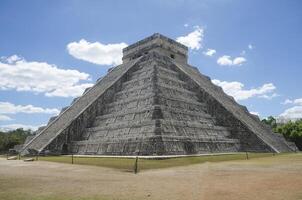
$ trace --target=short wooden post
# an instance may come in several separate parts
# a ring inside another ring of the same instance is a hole
[[[138,156],[136,156],[134,167],[134,173],[137,174],[138,170]]]
[[[39,151],[36,155],[36,161],[38,161],[39,157]]]
[[[248,152],[246,150],[246,159],[249,160]]]
[[[22,159],[21,158],[21,156],[19,152],[18,154],[18,160]]]
[[[71,156],[72,160],[72,164],[74,164],[74,155],[72,154]]]

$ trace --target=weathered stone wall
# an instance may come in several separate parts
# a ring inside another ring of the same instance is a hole
[[[199,102],[195,92],[189,90],[190,88],[186,82],[180,80],[179,73],[168,67],[168,63],[164,60],[164,56],[154,52],[145,55],[141,62],[127,74],[128,78],[121,81],[120,88],[111,93],[113,97],[112,101],[104,103],[103,109],[95,119],[92,126],[86,128],[80,141],[74,140],[71,144],[73,153],[82,154],[134,155],[138,152],[143,155],[180,154],[186,154],[212,152],[238,151],[238,140],[226,137],[231,133],[224,127],[214,125],[215,119],[210,115],[205,112],[206,108],[204,104]]]

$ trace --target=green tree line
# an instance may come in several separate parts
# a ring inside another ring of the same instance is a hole
[[[21,128],[19,129],[13,130],[6,132],[4,132],[0,131],[0,152],[7,152],[9,149],[14,147],[14,145],[23,144],[27,136],[28,136],[32,134],[30,130],[24,130]]]
[[[277,124],[276,120],[274,117],[270,116],[265,119],[262,120],[262,122],[270,126],[276,134],[282,134],[286,139],[295,143],[299,150],[302,150],[302,119],[298,120],[294,122],[290,121],[284,124]]]

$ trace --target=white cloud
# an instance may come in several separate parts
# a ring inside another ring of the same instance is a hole
[[[232,61],[230,56],[225,55],[223,56],[218,58],[217,63],[220,65],[224,65],[222,66],[229,65],[233,65],[233,61]]]
[[[5,125],[1,125],[0,127],[0,131],[7,131],[14,130],[20,128],[22,128],[26,130],[31,129],[33,131],[37,130],[40,126],[43,126],[41,125],[36,126],[32,125],[18,124],[9,124]]]
[[[128,46],[126,43],[107,44],[103,44],[99,42],[90,43],[84,39],[82,39],[78,42],[72,42],[67,45],[67,49],[69,53],[69,54],[78,59],[101,65],[118,65],[122,63],[122,49]]]
[[[293,99],[295,100],[286,99],[284,102],[280,103],[286,105],[289,104],[301,105],[302,107],[302,98],[298,98],[300,99]]]
[[[261,86],[257,88],[248,89],[244,89],[244,84],[240,82],[234,81],[232,82],[222,81],[215,79],[211,81],[213,82],[213,83],[223,88],[224,92],[225,92],[229,95],[234,97],[236,101],[241,100],[245,100],[254,97],[258,97],[263,98],[263,95],[273,95],[272,93],[275,91],[276,87],[271,83],[264,84]]]
[[[249,112],[254,115],[260,116],[259,112],[251,111]]]
[[[285,110],[284,112],[279,115],[279,117],[287,119],[297,119],[302,118],[302,105],[300,106],[294,106],[290,108]]]
[[[302,98],[297,98],[299,99],[289,100],[291,99],[287,99],[281,104],[288,105],[286,104],[291,104],[294,106],[292,107],[287,109],[282,113],[279,116],[280,119],[291,119],[293,120],[302,118]]]
[[[233,65],[240,65],[245,62],[246,62],[246,59],[243,57],[236,57],[233,61]]]
[[[251,51],[253,48],[254,48],[252,44],[249,44],[248,47]]]
[[[181,36],[176,39],[176,41],[186,46],[191,49],[195,50],[199,50],[202,46],[202,43],[204,35],[204,30],[198,26],[195,26],[194,29],[195,29],[194,31],[190,33],[185,36]]]
[[[294,100],[294,104],[301,105],[302,107],[302,98],[298,99],[296,99]]]
[[[231,56],[225,55],[223,56],[218,58],[217,60],[217,64],[224,66],[239,66],[243,64],[245,61],[246,63],[246,59],[243,57],[237,57],[232,60]]]
[[[261,95],[258,97],[270,100],[274,98],[280,96],[276,93],[271,93],[273,94],[267,94]]]
[[[48,96],[76,97],[81,95],[85,88],[86,87],[94,85],[90,83],[81,83],[81,81],[90,81],[89,74],[81,72],[75,70],[58,68],[56,65],[52,65],[45,62],[27,61],[23,58],[14,55],[7,58],[3,58],[0,62],[0,75],[1,79],[0,84],[0,90],[8,90],[25,91],[29,91],[37,93],[43,93]],[[71,93],[67,90],[70,90],[73,89],[75,93]]]
[[[85,90],[86,88],[94,86],[92,85],[94,84],[87,83],[86,84],[82,84],[71,86],[67,86],[64,88],[59,88],[51,92],[47,92],[45,95],[49,97],[59,96],[62,97],[66,97],[75,96],[73,97],[81,96]]]
[[[11,118],[10,117],[6,115],[1,115],[0,113],[0,121],[9,121],[13,119]]]
[[[285,105],[294,103],[293,102],[293,101],[289,99],[286,99],[285,101],[281,103],[281,104]]]
[[[17,61],[23,59],[21,58],[20,57],[16,55],[13,55],[9,57],[8,56],[7,61],[10,65],[11,64]],[[3,58],[4,60],[6,59],[4,58]]]
[[[184,24],[184,27],[188,27],[189,26],[186,22],[186,24]]]
[[[216,52],[216,50],[214,49],[207,49],[207,51],[204,51],[203,54],[207,56],[211,56],[210,57],[214,55]]]
[[[0,102],[0,114],[8,114],[25,113],[29,114],[36,113],[53,114],[57,114],[60,112],[58,109],[52,108],[54,109],[48,108],[46,108],[36,107],[32,105],[16,105],[9,102]]]

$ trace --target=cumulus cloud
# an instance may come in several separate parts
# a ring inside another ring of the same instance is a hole
[[[194,29],[195,29],[194,31],[190,33],[185,36],[181,36],[176,39],[176,41],[184,45],[193,50],[198,50],[202,47],[202,43],[204,35],[204,31],[201,27],[197,26],[195,26]]]
[[[89,42],[84,39],[79,40],[81,41],[76,42],[72,42],[67,45],[67,49],[69,53],[69,54],[78,59],[101,65],[118,65],[122,63],[122,49],[128,46],[126,43],[107,44],[103,44],[99,42],[92,42],[94,43]]]
[[[0,84],[0,90],[8,90],[25,91],[29,91],[37,93],[43,93],[47,96],[74,97],[80,96],[86,87],[94,85],[86,81],[90,81],[90,75],[76,70],[58,68],[56,65],[49,64],[45,62],[29,61],[16,55],[14,55],[7,58],[2,58],[0,61],[0,75],[1,79]],[[69,92],[73,89],[73,93]],[[87,83],[80,83],[83,81]]]
[[[43,126],[41,125],[36,126],[34,125],[18,124],[8,124],[6,125],[1,125],[0,127],[0,131],[8,131],[18,129],[18,128],[22,128],[26,130],[30,130],[29,129],[33,131],[37,130],[40,126]]]
[[[216,52],[216,50],[214,49],[207,49],[207,51],[204,51],[203,54],[207,56],[211,56],[210,57],[214,55]]]
[[[244,89],[244,84],[240,82],[234,81],[232,82],[222,81],[215,79],[211,81],[213,82],[213,83],[223,88],[224,92],[231,96],[233,96],[237,101],[241,100],[245,100],[250,98],[255,97],[263,98],[263,95],[274,95],[274,93],[273,93],[276,89],[276,87],[271,83],[267,83],[257,88],[248,89]]]
[[[293,99],[295,100],[287,99],[283,102],[280,104],[288,105],[286,104],[290,104],[301,105],[302,107],[302,98],[298,98],[300,99]]]
[[[0,121],[9,121],[13,119],[11,118],[10,117],[6,115],[1,115],[0,113]]]
[[[0,114],[8,114],[25,113],[29,114],[36,113],[53,114],[58,114],[60,111],[58,109],[54,108],[46,108],[36,107],[32,105],[16,105],[9,102],[0,102]]]
[[[281,96],[276,93],[271,93],[273,94],[267,94],[261,95],[258,97],[270,100],[276,97]]]
[[[251,111],[249,112],[254,115],[260,116],[259,112]]]
[[[294,103],[293,102],[293,101],[289,99],[286,99],[285,101],[281,103],[281,104],[285,105]]]
[[[302,98],[297,98],[299,99],[292,99],[294,100],[288,99],[286,99],[282,104],[287,105],[289,104],[293,106],[287,109],[282,113],[278,116],[281,119],[291,119],[293,120],[302,118]]]
[[[298,105],[300,106],[294,106],[285,110],[284,112],[279,115],[279,117],[287,119],[298,119],[302,118],[302,105]]]
[[[232,60],[231,56],[226,55],[219,57],[217,60],[217,64],[221,65],[222,66],[239,66],[246,62],[246,58],[239,56],[241,57],[237,57],[233,59]]]

